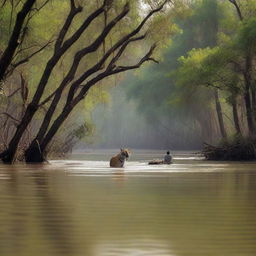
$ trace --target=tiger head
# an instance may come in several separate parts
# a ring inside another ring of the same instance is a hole
[[[124,149],[123,148],[119,149],[122,151],[120,153],[122,157],[128,159],[131,153],[130,152],[128,149]]]

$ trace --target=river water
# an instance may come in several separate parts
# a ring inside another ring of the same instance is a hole
[[[163,152],[136,151],[123,169],[109,168],[108,160],[112,152],[104,151],[96,154],[92,152],[73,156],[68,160],[52,160],[49,164],[39,165],[28,165],[18,164],[14,166],[0,165],[0,256],[148,256],[256,256],[256,162],[209,162],[188,154],[175,154],[173,165],[150,166],[146,164],[148,160],[162,157]]]

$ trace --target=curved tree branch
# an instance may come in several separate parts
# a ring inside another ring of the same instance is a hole
[[[238,16],[241,22],[242,20],[243,22],[243,16],[240,8],[236,0],[228,0],[229,2],[235,6]]]
[[[11,62],[16,50],[19,45],[19,37],[20,37],[23,26],[25,20],[36,0],[27,0],[24,4],[21,10],[17,15],[15,23],[12,34],[9,40],[8,45],[0,59],[0,81],[4,79],[8,68],[10,66]]]

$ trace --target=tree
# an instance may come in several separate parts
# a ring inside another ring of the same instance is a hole
[[[220,131],[223,138],[227,138],[227,134],[223,119],[223,111],[219,99],[219,91],[224,91],[228,95],[229,101],[233,108],[233,114],[235,127],[237,134],[241,132],[237,110],[236,98],[239,92],[241,91],[238,84],[239,78],[234,68],[231,64],[235,59],[235,55],[231,49],[215,47],[216,48],[195,49],[189,52],[187,57],[181,57],[180,60],[181,65],[176,72],[175,76],[179,85],[193,87],[197,90],[199,86],[207,87],[213,91],[213,97],[215,101],[216,112],[218,117]]]
[[[57,37],[52,55],[46,65],[34,95],[27,107],[23,117],[17,127],[17,129],[6,150],[1,153],[2,160],[7,163],[14,163],[18,145],[23,134],[39,108],[49,102],[50,103],[40,128],[35,138],[25,152],[26,162],[40,162],[44,161],[48,145],[66,119],[77,105],[80,102],[85,98],[91,88],[100,81],[110,76],[130,70],[139,68],[145,61],[156,61],[151,57],[156,46],[154,43],[147,52],[134,64],[123,65],[119,64],[122,56],[130,45],[145,39],[147,35],[146,33],[138,35],[145,26],[146,22],[156,13],[163,9],[167,0],[155,9],[151,10],[147,16],[141,20],[137,26],[117,40],[113,45],[103,51],[102,56],[92,65],[88,64],[82,74],[78,74],[78,69],[81,69],[82,62],[86,60],[87,55],[96,52],[104,43],[110,34],[111,30],[121,22],[130,10],[129,3],[125,4],[119,14],[105,24],[102,30],[92,41],[89,45],[78,50],[74,55],[71,66],[58,87],[53,93],[42,100],[43,95],[49,80],[55,67],[68,50],[88,31],[90,24],[96,20],[100,19],[101,15],[111,10],[112,1],[104,1],[100,7],[90,13],[84,21],[74,32],[69,32],[74,19],[84,9],[79,5],[77,6],[74,0],[70,0],[70,11]],[[55,110],[63,96],[63,92],[67,88],[66,101],[59,114],[55,120],[53,120]]]

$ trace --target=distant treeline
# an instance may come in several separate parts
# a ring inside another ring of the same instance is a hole
[[[256,132],[256,64],[255,60],[256,46],[256,0],[250,0],[203,0],[201,1],[189,1],[183,7],[182,13],[177,10],[176,14],[169,17],[170,26],[175,24],[176,30],[169,43],[163,50],[160,64],[147,67],[133,75],[127,77],[123,86],[129,99],[136,102],[138,112],[147,122],[145,133],[149,132],[158,138],[159,143],[153,143],[157,148],[167,147],[189,149],[202,147],[203,142],[216,144],[222,139],[226,140],[231,137],[243,137],[254,136]],[[138,125],[138,134],[144,135]],[[134,123],[130,120],[127,127],[131,127]],[[151,141],[157,141],[154,137]]]

